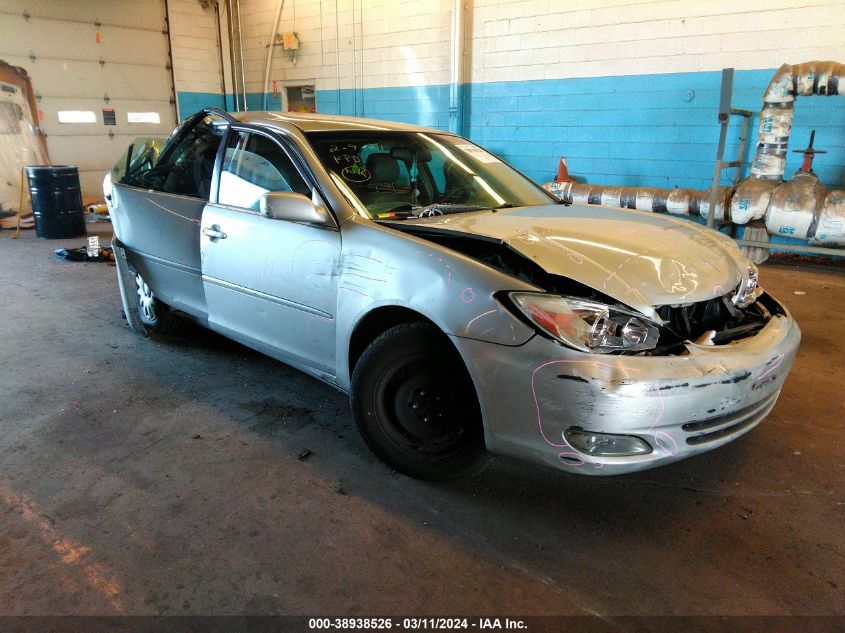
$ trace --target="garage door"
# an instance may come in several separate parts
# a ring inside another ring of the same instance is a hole
[[[32,79],[52,164],[76,164],[80,171],[83,195],[100,198],[102,178],[135,136],[167,135],[176,124],[164,0],[81,0],[57,2],[49,0],[3,0],[0,4],[0,59],[26,69]]]

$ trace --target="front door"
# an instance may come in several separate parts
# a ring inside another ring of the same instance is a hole
[[[268,191],[289,191],[311,196],[313,185],[310,176],[296,167],[289,147],[258,131],[234,128],[230,133],[221,168],[217,201],[208,204],[203,212],[201,244],[203,280],[211,327],[275,357],[317,374],[335,375],[335,320],[337,301],[337,269],[340,251],[340,232],[334,229],[267,218],[258,213],[260,196]]]

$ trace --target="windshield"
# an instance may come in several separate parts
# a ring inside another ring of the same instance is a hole
[[[398,219],[484,209],[555,204],[556,200],[536,184],[487,151],[463,138],[445,134],[414,132],[357,131],[353,132],[310,133],[306,135],[324,166],[340,189],[348,195],[360,213],[374,219]]]

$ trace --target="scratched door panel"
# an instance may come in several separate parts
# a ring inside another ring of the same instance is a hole
[[[124,208],[123,212],[112,216],[116,218],[115,229],[124,245],[132,252],[135,266],[160,299],[173,307],[204,318],[205,302],[202,285],[200,257],[200,220],[205,201],[197,198],[164,193],[118,184],[113,186],[113,195],[119,206]]]
[[[287,362],[331,375],[335,375],[335,320],[337,301],[337,272],[340,250],[340,234],[334,230],[262,217],[258,213],[219,205],[208,205],[203,214],[202,226],[224,233],[225,237],[202,236],[202,271],[210,325]]]

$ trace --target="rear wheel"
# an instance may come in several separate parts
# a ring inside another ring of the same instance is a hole
[[[357,425],[366,442],[377,456],[400,472],[423,479],[447,479],[472,472],[483,465],[484,447],[481,414],[474,386],[460,356],[445,336],[431,324],[416,322],[394,326],[382,334],[368,346],[356,365],[352,379],[352,406]]]

